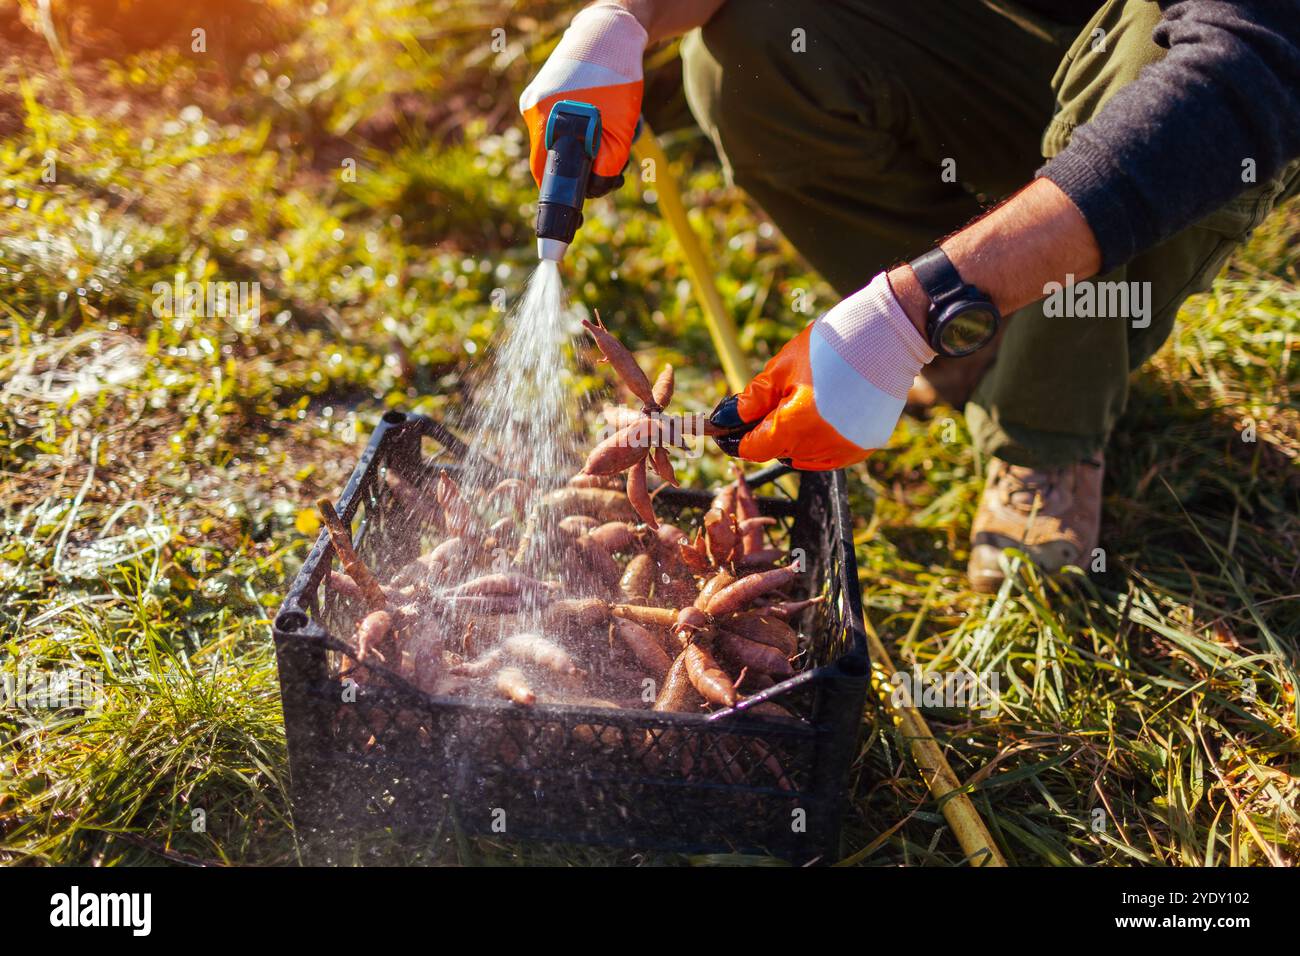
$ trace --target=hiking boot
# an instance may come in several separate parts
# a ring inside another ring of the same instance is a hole
[[[1098,542],[1101,509],[1104,460],[1100,453],[1096,458],[1057,468],[1039,469],[1012,465],[993,458],[972,529],[968,576],[975,591],[995,592],[1004,581],[998,558],[1005,547],[1015,547],[1030,555],[1035,564],[1050,574],[1067,565],[1086,567]]]

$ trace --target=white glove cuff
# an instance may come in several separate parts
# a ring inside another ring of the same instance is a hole
[[[554,55],[590,63],[610,70],[630,81],[642,78],[642,60],[648,37],[647,32],[633,14],[616,3],[600,3],[583,9],[575,16],[560,42]]]
[[[936,353],[924,340],[898,302],[882,271],[865,287],[842,301],[819,320],[815,329],[856,372],[886,394],[901,400],[905,398],[914,378]]]

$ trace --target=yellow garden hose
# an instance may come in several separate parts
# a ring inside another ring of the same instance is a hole
[[[639,163],[649,160],[653,165],[659,208],[671,228],[685,259],[692,287],[703,309],[705,320],[730,390],[740,392],[749,382],[748,365],[739,344],[737,328],[721,297],[713,280],[713,268],[705,249],[691,226],[667,158],[647,124],[643,124],[641,135],[633,145],[633,152]]]
[[[737,328],[721,297],[714,280],[714,269],[707,252],[691,225],[668,160],[651,129],[643,120],[641,135],[633,144],[633,153],[639,164],[649,160],[653,165],[658,204],[684,256],[691,285],[703,309],[705,321],[718,356],[730,391],[739,393],[748,385],[751,376],[749,363],[740,347]],[[793,498],[797,493],[797,481],[787,474],[778,480],[779,485]]]
[[[682,251],[693,290],[703,309],[704,317],[730,390],[737,393],[749,383],[749,365],[739,343],[737,328],[718,291],[710,258],[690,223],[668,160],[650,129],[645,125],[632,150],[639,163],[652,161],[659,207]],[[881,699],[909,745],[914,763],[969,860],[976,866],[1007,866],[1003,857],[965,789],[947,761],[922,715],[908,702],[895,706],[890,693],[881,693]],[[870,621],[864,613],[864,621],[873,668],[873,686],[879,691],[891,689],[888,677],[896,668]]]
[[[894,685],[888,679],[897,668],[864,611],[864,621],[872,667],[872,686],[907,742],[915,765],[972,865],[1006,867],[1006,863],[980,815],[946,758],[921,714],[911,705],[907,681],[902,686],[907,703],[896,705],[893,700]]]

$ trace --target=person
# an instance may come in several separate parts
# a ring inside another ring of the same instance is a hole
[[[1279,202],[1300,188],[1300,4],[1291,0],[910,0],[906,4],[875,0],[603,0],[580,11],[521,99],[539,178],[545,116],[556,99],[594,102],[605,124],[594,171],[615,176],[626,161],[643,98],[642,56],[647,45],[681,34],[682,87],[692,115],[714,144],[729,177],[750,194],[843,299],[782,348],[745,390],[720,404],[713,421],[738,431],[719,442],[728,453],[752,460],[785,459],[801,469],[843,468],[887,443],[910,394],[963,407],[974,443],[989,465],[974,524],[968,576],[981,591],[1000,586],[1002,548],[1019,546],[1047,571],[1089,563],[1098,544],[1105,445],[1127,399],[1129,374],[1160,347],[1186,297],[1207,288],[1232,252]]]

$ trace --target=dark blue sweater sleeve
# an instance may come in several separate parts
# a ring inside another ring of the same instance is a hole
[[[1256,181],[1265,182],[1300,153],[1300,0],[1166,0],[1153,39],[1169,53],[1111,98],[1097,115],[1074,131],[1069,145],[1037,173],[1054,181],[1083,213],[1101,249],[1103,272],[1120,265],[1229,201],[1252,184],[1242,174],[1252,160]]]

